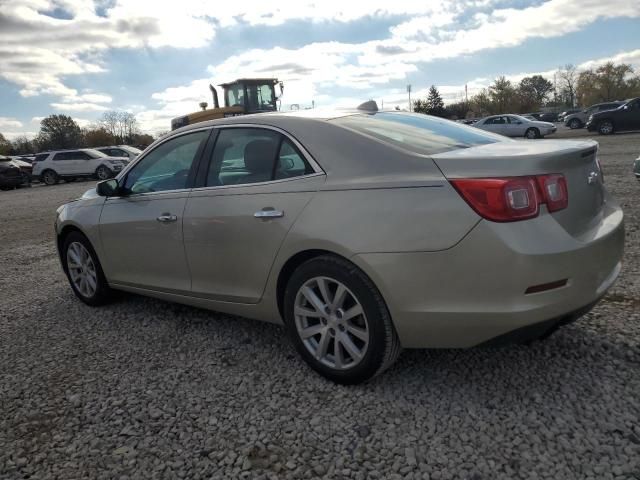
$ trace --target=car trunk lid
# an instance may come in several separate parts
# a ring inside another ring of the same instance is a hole
[[[532,176],[548,174],[562,174],[566,179],[568,190],[568,207],[551,214],[566,231],[575,237],[579,237],[598,223],[605,199],[605,192],[602,173],[597,158],[598,143],[591,141],[548,140],[528,141],[501,142],[442,153],[431,157],[447,179]]]

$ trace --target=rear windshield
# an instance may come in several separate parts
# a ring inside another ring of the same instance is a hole
[[[384,142],[416,153],[430,155],[458,149],[510,140],[500,136],[472,127],[435,117],[419,114],[387,112],[380,112],[373,114],[360,114],[336,118],[330,121]]]

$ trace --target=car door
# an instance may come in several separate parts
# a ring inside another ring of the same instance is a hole
[[[169,138],[144,155],[126,174],[120,181],[122,192],[120,196],[106,198],[101,215],[99,227],[105,259],[103,263],[109,281],[117,284],[178,293],[190,292],[191,281],[183,243],[183,213],[195,175],[198,160],[212,129],[200,129]]]
[[[496,120],[500,117],[490,117],[486,119],[485,118],[484,122],[481,127],[482,127],[482,129],[495,133],[499,133],[497,131],[497,127]]]
[[[93,158],[83,151],[75,151],[69,153],[68,168],[68,173],[72,174],[85,175],[91,174],[96,170],[93,167]]]
[[[613,117],[616,124],[616,128],[620,130],[633,130],[640,129],[640,99],[636,99],[636,100],[628,103],[620,110],[618,111],[616,116]]]
[[[518,118],[513,116],[507,116],[508,126],[506,126],[507,132],[506,134],[511,137],[517,137],[524,136],[527,126],[527,124]]]
[[[185,249],[192,278],[192,295],[223,301],[245,303],[257,303],[262,296],[273,261],[288,231],[324,180],[325,175],[299,144],[282,132],[273,129],[249,127],[228,127],[220,129],[212,153],[208,155],[206,171],[199,174],[202,179],[199,188],[194,188],[187,203],[184,224]]]
[[[52,163],[52,167],[58,175],[68,175],[73,173],[74,165],[73,152],[57,152],[53,157],[51,161]]]

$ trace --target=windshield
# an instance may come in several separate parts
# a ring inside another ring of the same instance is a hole
[[[97,150],[91,149],[87,149],[83,150],[91,157],[94,158],[102,158],[107,157],[107,155]]]
[[[387,112],[381,112],[374,114],[360,114],[336,118],[330,121],[384,142],[416,153],[428,155],[469,147],[505,141],[511,141],[504,137],[469,126],[435,117],[419,114]]]

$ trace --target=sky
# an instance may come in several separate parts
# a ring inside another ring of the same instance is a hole
[[[354,106],[371,98],[388,106],[407,107],[406,85],[412,84],[412,98],[424,98],[430,85],[437,85],[447,103],[463,98],[466,84],[470,95],[491,83],[496,76],[505,75],[514,82],[529,74],[543,74],[551,80],[558,67],[570,63],[583,70],[610,61],[629,63],[640,73],[640,0],[297,0],[293,1],[115,0],[0,0],[0,132],[10,139],[22,134],[36,136],[42,119],[51,114],[69,114],[83,127],[91,125],[107,110],[125,110],[135,114],[142,131],[156,133],[169,130],[171,118],[197,110],[201,101],[212,103],[208,87],[243,77],[276,77],[284,82],[283,111],[295,104],[302,106]]]

